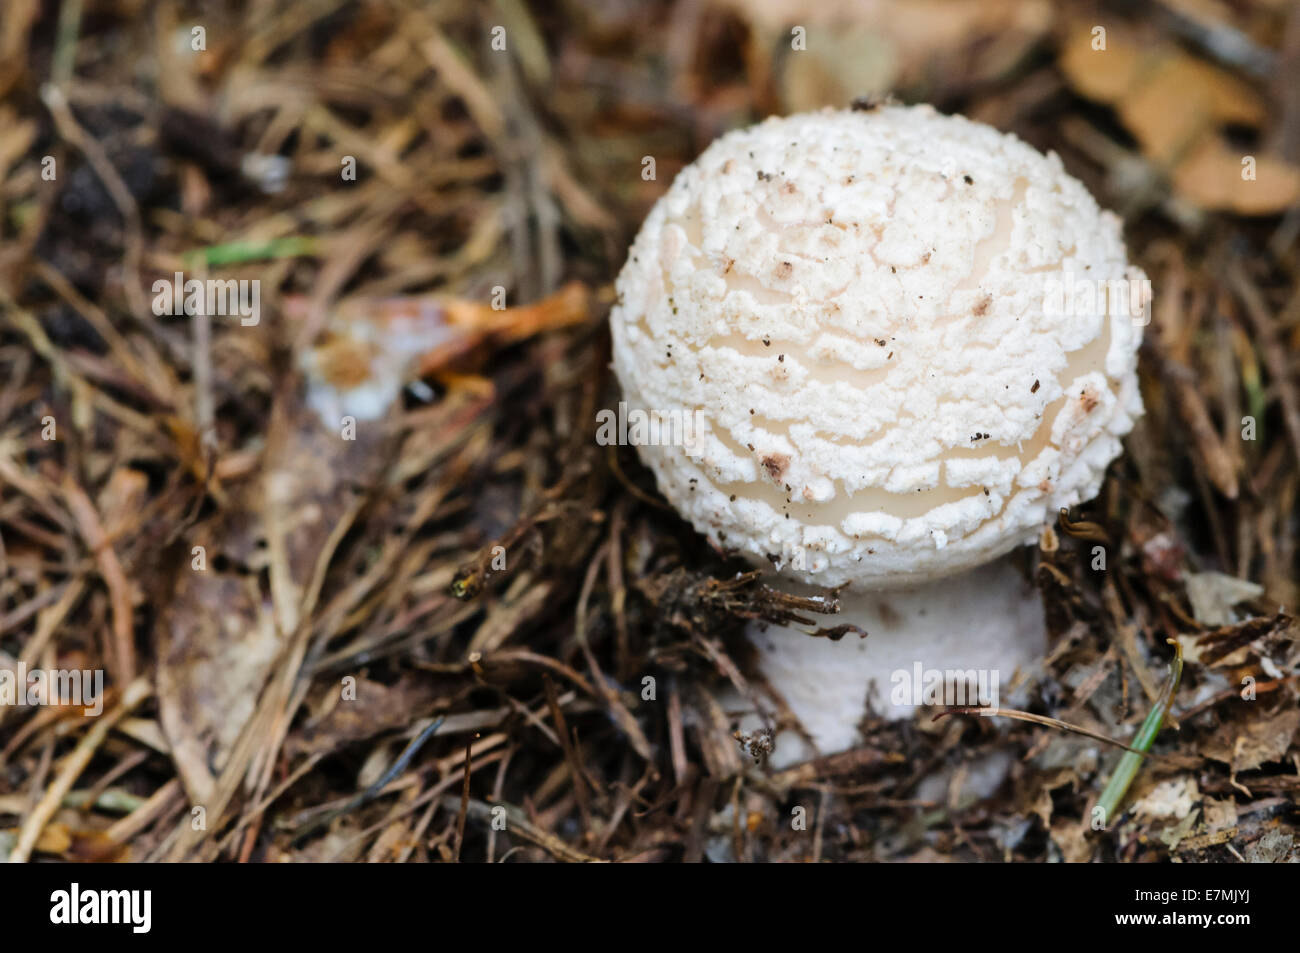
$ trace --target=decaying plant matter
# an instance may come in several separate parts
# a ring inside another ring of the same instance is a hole
[[[1300,794],[1297,494],[1300,489],[1300,216],[1295,203],[1300,144],[1300,13],[1265,0],[1202,9],[955,0],[933,24],[929,5],[676,3],[493,5],[370,3],[261,3],[256,18],[209,3],[63,3],[64,23],[19,0],[0,7],[0,168],[5,172],[0,242],[0,668],[104,671],[103,715],[67,703],[0,707],[0,853],[11,859],[449,860],[1282,860],[1295,857]],[[958,715],[888,723],[867,715],[852,751],[776,771],[766,760],[766,733],[739,737],[713,692],[721,683],[762,698],[745,656],[745,621],[776,616],[848,640],[827,600],[790,598],[702,540],[663,504],[632,449],[594,442],[596,413],[616,401],[605,321],[628,240],[675,173],[722,132],[762,118],[888,92],[992,124],[1060,157],[1104,205],[1124,214],[1127,245],[1157,291],[1139,365],[1146,411],[1096,500],[1065,515],[1022,560],[1043,595],[1052,647],[1003,704],[1129,744],[1165,685],[1175,639],[1185,662],[1166,722],[1107,829],[1093,831],[1090,812],[1123,750],[1049,725]],[[260,281],[260,320],[153,312],[150,285],[179,271],[196,278]],[[323,413],[361,387],[376,415]],[[413,350],[378,348],[374,334],[411,328]],[[798,16],[808,43],[792,50],[787,16]]]

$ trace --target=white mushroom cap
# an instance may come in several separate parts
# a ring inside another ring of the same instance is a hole
[[[614,365],[629,408],[650,414],[697,413],[701,431],[686,445],[640,445],[639,450],[669,501],[718,547],[781,564],[786,574],[816,585],[876,588],[934,579],[981,564],[1032,538],[1059,509],[1093,497],[1141,407],[1135,371],[1148,283],[1127,261],[1118,217],[1100,210],[1084,186],[1064,172],[1061,161],[990,127],[924,107],[890,107],[867,111],[826,111],[773,119],[721,137],[679,175],[645,221],[617,283],[618,302],[611,315]]]

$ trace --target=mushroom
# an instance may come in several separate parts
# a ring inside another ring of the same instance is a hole
[[[1103,210],[1053,153],[1045,156],[1010,134],[924,106],[884,106],[868,110],[828,110],[773,119],[724,135],[681,172],[641,227],[619,278],[611,322],[614,366],[628,407],[649,414],[693,413],[693,440],[637,447],[667,500],[715,545],[818,591],[842,586],[842,613],[871,634],[832,642],[780,627],[752,631],[761,672],[792,709],[818,752],[829,753],[853,744],[872,682],[886,717],[906,717],[926,695],[906,682],[919,673],[977,670],[1007,684],[1015,670],[1043,654],[1045,631],[1040,601],[1005,554],[1035,539],[1060,510],[1093,498],[1141,408],[1135,364],[1151,290],[1144,274],[1128,263],[1119,217]]]

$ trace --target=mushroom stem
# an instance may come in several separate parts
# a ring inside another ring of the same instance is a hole
[[[949,578],[911,588],[879,592],[842,592],[837,622],[851,622],[870,633],[865,639],[850,635],[837,642],[811,637],[803,630],[787,626],[752,625],[748,634],[757,651],[759,672],[788,705],[816,746],[812,748],[795,730],[779,731],[770,763],[778,769],[819,754],[826,755],[852,748],[859,738],[859,724],[868,709],[887,719],[903,719],[924,705],[970,704],[996,707],[1005,697],[1017,669],[1026,669],[1043,655],[1047,641],[1041,598],[1008,556],[981,567]],[[738,727],[747,732],[762,727],[765,720],[733,690],[720,699],[728,712],[742,711]]]

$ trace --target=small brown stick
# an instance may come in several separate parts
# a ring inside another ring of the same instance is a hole
[[[101,716],[88,731],[65,761],[56,777],[23,823],[16,845],[7,860],[14,863],[26,863],[43,830],[55,814],[78,778],[85,769],[116,723],[152,694],[152,686],[146,679],[141,678],[128,685],[119,704],[111,711]]]
[[[632,674],[629,630],[625,610],[627,592],[622,568],[623,560],[622,536],[625,524],[627,505],[626,499],[622,499],[614,508],[610,520],[607,568],[607,579],[611,597],[610,611],[615,625],[615,642],[616,672],[620,680],[628,680]]]
[[[179,778],[173,778],[160,787],[140,806],[107,829],[106,836],[119,844],[125,844],[155,821],[184,800],[184,794]]]
[[[192,321],[193,337],[193,353],[192,364],[195,407],[195,425],[198,432],[200,450],[204,456],[205,469],[210,469],[212,458],[216,456],[217,442],[215,423],[215,402],[212,360],[212,322],[205,306],[201,306],[195,310]],[[206,267],[202,267],[198,276],[199,280],[207,280]]]
[[[409,842],[399,851],[396,859],[396,863],[406,863],[415,849],[423,839],[433,818],[440,806],[440,801],[431,798],[425,811],[420,817],[411,833]],[[396,816],[391,819],[395,822],[400,818]]]
[[[128,684],[134,679],[136,665],[135,656],[131,591],[126,575],[108,539],[96,508],[83,489],[69,477],[65,477],[62,490],[70,512],[74,518],[79,532],[94,558],[109,592],[112,611],[112,625],[114,640],[114,654],[118,669],[114,674],[119,684]]]
[[[1193,371],[1161,351],[1153,344],[1160,359],[1161,370],[1173,393],[1175,406],[1186,427],[1205,467],[1205,474],[1213,485],[1228,499],[1236,499],[1240,490],[1234,457],[1226,450],[1197,386],[1197,379]]]
[[[35,632],[23,647],[18,658],[32,667],[68,614],[80,600],[86,588],[83,578],[79,576],[67,584],[59,593],[58,601],[53,605],[38,612],[36,619]],[[0,724],[3,724],[6,708],[0,708]],[[2,764],[8,749],[0,753],[0,764]]]
[[[936,714],[932,721],[937,721],[950,714],[979,714],[983,716],[1006,717],[1085,736],[1122,749],[1128,752],[1158,760],[1164,757],[1133,747],[1104,735],[1079,726],[1049,717],[1012,709],[994,708],[986,708],[978,706],[952,706]]]
[[[582,772],[581,760],[576,750],[562,710],[559,704],[555,687],[549,676],[544,674],[543,680],[548,706],[567,761],[584,831],[590,830],[589,793],[586,786],[586,779]]]
[[[502,799],[505,779],[511,760],[516,749],[511,746],[504,754],[499,764],[493,788],[492,797],[494,802],[498,802]],[[497,830],[495,826],[490,825],[488,840],[486,860],[488,864],[494,863]],[[436,802],[430,805],[430,812],[436,807]]]
[[[1120,647],[1149,700],[1153,702],[1160,696],[1160,684],[1149,671],[1141,658],[1137,642],[1138,628],[1127,621],[1125,611],[1114,583],[1108,577],[1102,589],[1103,601],[1112,618],[1118,637]]]
[[[510,804],[489,805],[480,801],[471,801],[461,808],[484,820],[491,820],[494,806],[504,808],[508,827],[511,832],[531,842],[549,853],[559,861],[574,863],[605,863],[603,859],[586,853],[569,845],[556,836],[530,821],[523,811]],[[444,802],[445,807],[457,803],[448,797]]]
[[[1300,400],[1288,364],[1288,352],[1278,339],[1275,324],[1257,288],[1247,278],[1239,264],[1233,263],[1228,270],[1228,281],[1244,305],[1244,309],[1254,329],[1282,411],[1283,420],[1291,440],[1297,461],[1300,461]]]
[[[473,742],[466,743],[464,766],[464,773],[461,796],[460,806],[457,823],[457,832],[453,858],[453,862],[459,863],[464,840],[470,795],[470,783],[472,770]]]
[[[391,786],[410,765],[427,740],[439,731],[445,720],[440,716],[422,729],[406,746],[381,777],[367,788],[348,799],[341,807],[329,812],[314,822],[302,828],[294,837],[294,843],[299,843],[337,818],[353,811],[389,791]],[[467,772],[468,768],[468,755],[467,751]]]

